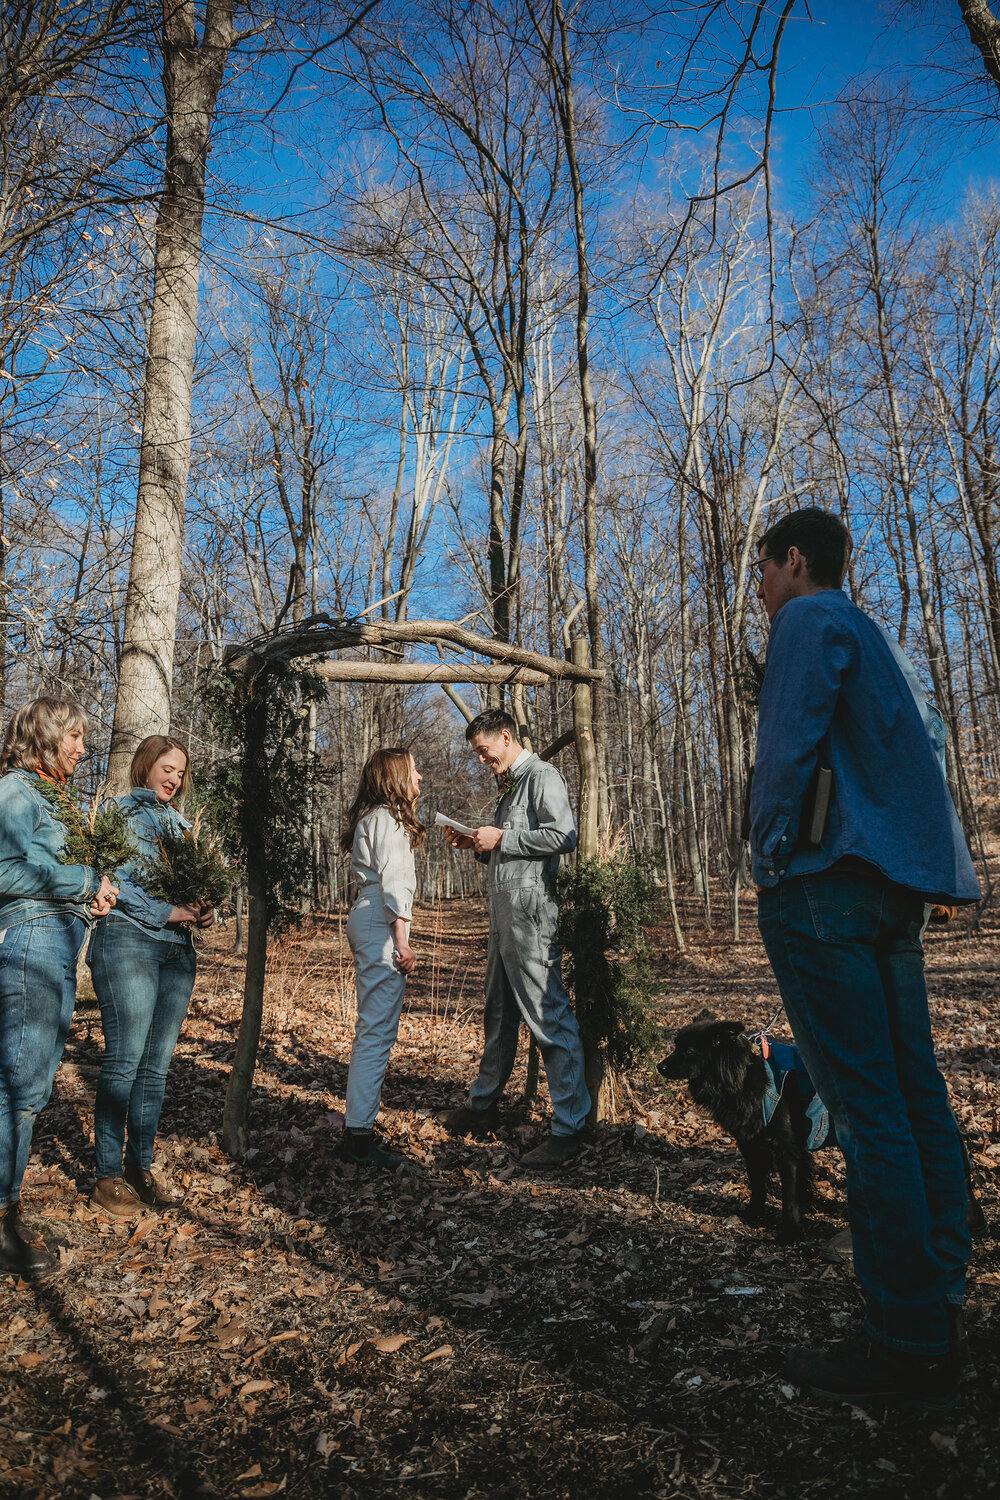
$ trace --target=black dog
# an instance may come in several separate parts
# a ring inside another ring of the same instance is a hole
[[[716,1020],[710,1013],[677,1031],[673,1051],[657,1065],[664,1079],[687,1080],[694,1103],[707,1109],[718,1126],[734,1137],[747,1168],[751,1201],[740,1217],[752,1225],[763,1221],[769,1180],[776,1169],[781,1183],[781,1220],[777,1238],[782,1244],[801,1240],[812,1193],[812,1166],[809,1146],[810,1124],[798,1074],[787,1073],[777,1104],[765,1125],[764,1102],[769,1082],[765,1060],[751,1045],[740,1022]],[[982,1235],[988,1226],[972,1185],[970,1160],[963,1137],[961,1144],[967,1196],[967,1221],[973,1236]]]
[[[698,1020],[678,1031],[673,1051],[657,1065],[663,1078],[687,1081],[694,1103],[707,1109],[718,1126],[734,1137],[750,1178],[750,1203],[740,1217],[754,1225],[763,1221],[769,1180],[776,1168],[781,1182],[781,1222],[777,1237],[784,1244],[802,1239],[804,1215],[812,1198],[812,1165],[807,1145],[808,1129],[803,1098],[795,1074],[789,1074],[774,1112],[765,1126],[763,1109],[767,1083],[765,1059],[753,1050],[739,1021]]]

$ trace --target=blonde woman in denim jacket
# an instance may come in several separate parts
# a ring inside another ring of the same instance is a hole
[[[0,754],[0,1271],[39,1281],[59,1265],[49,1245],[25,1224],[20,1207],[21,1186],[29,1156],[35,1118],[48,1100],[71,1022],[75,1002],[77,957],[92,919],[112,909],[116,888],[89,866],[61,863],[66,831],[40,788],[68,783],[85,751],[86,716],[78,704],[42,697],[20,708],[10,722]]]
[[[136,1217],[144,1207],[178,1207],[183,1198],[152,1173],[152,1161],[169,1067],[188,1008],[196,974],[196,957],[189,923],[203,929],[214,922],[213,910],[199,901],[179,907],[151,896],[138,879],[141,864],[157,857],[157,840],[164,832],[181,830],[189,826],[171,802],[190,787],[190,761],[185,747],[165,735],[152,735],[140,742],[131,765],[132,791],[118,799],[139,857],[115,873],[120,890],[115,911],[96,928],[87,955],[101,1012],[106,1047],[95,1100],[96,1185],[89,1206],[117,1217]]]

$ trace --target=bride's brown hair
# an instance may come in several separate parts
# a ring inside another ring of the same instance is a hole
[[[386,806],[392,813],[397,822],[408,833],[411,849],[421,847],[426,831],[415,815],[416,796],[413,791],[413,758],[409,751],[400,747],[390,747],[374,751],[363,767],[357,795],[349,811],[347,824],[341,838],[341,847],[346,852],[351,853],[357,824],[364,815],[378,806]]]

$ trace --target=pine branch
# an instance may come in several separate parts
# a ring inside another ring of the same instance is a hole
[[[126,815],[117,804],[104,801],[100,791],[87,802],[71,786],[41,780],[38,788],[52,810],[52,815],[65,829],[63,848],[58,857],[62,864],[90,866],[102,877],[111,877],[117,869],[137,857],[138,851],[132,839]]]
[[[203,826],[200,813],[188,830],[166,830],[156,838],[157,855],[143,864],[138,873],[139,881],[150,895],[176,906],[186,906],[198,901],[205,901],[216,908],[221,907],[228,897],[233,881],[232,871],[222,852],[218,838],[211,830]]]

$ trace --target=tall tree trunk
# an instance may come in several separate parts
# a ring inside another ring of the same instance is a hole
[[[270,780],[266,745],[267,729],[268,679],[264,673],[259,683],[250,688],[246,713],[242,797],[249,917],[243,1006],[232,1069],[227,1087],[222,1126],[222,1148],[233,1157],[241,1156],[248,1146],[249,1105],[262,1027],[268,936],[268,906],[270,890],[267,831],[270,819]]]
[[[597,409],[591,381],[589,341],[589,262],[585,190],[579,163],[569,21],[561,0],[552,0],[552,30],[542,24],[541,16],[530,12],[544,53],[553,88],[553,96],[560,123],[572,196],[577,275],[577,296],[575,334],[582,427],[584,480],[583,511],[584,579],[589,640],[594,667],[604,670],[606,662],[601,627],[601,604],[599,586],[597,508],[598,476],[598,436]],[[602,825],[608,822],[609,804],[607,761],[606,706],[603,680],[593,684],[593,710],[599,777],[599,815]]]
[[[206,165],[212,120],[233,39],[233,0],[207,0],[202,41],[197,43],[194,0],[163,0],[163,75],[167,125],[165,182],[156,223],[153,295],[148,339],[138,490],[118,690],[108,774],[113,788],[127,787],[129,762],[138,742],[148,733],[169,730],[175,630],[180,590],[184,516],[191,450],[191,402],[197,317],[198,279],[204,209]]]
[[[981,54],[984,70],[1000,91],[1000,21],[987,0],[957,0],[971,40]]]

